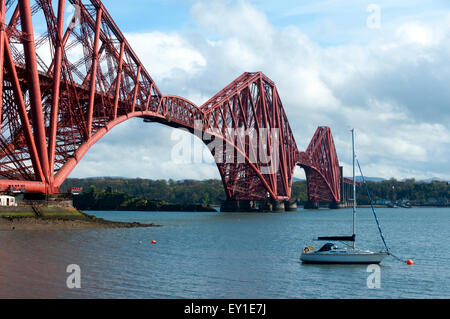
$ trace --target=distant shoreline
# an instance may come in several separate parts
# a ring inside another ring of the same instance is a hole
[[[74,204],[80,209],[97,209],[101,208],[112,209],[119,209],[123,206],[126,210],[138,208],[137,210],[148,208],[159,210],[164,205],[178,203],[182,205],[186,203],[221,204],[221,199],[226,199],[227,197],[222,180],[218,179],[208,180],[184,180],[180,181],[166,180],[157,180],[138,178],[118,178],[99,177],[84,179],[67,179],[59,191],[65,193],[73,187],[84,189],[78,196],[74,197]],[[391,179],[377,182],[367,181],[368,186],[373,202],[385,205],[390,202],[394,203],[407,202],[412,205],[426,205],[426,207],[450,205],[449,193],[450,189],[450,183],[443,181],[436,181],[429,183],[412,179],[401,181]],[[291,200],[297,200],[299,204],[308,201],[308,192],[307,181],[294,181],[292,183]],[[361,183],[357,189],[357,198],[360,203],[371,204],[365,189]]]
[[[119,209],[95,208],[93,209],[88,207],[81,210],[85,211],[97,211],[120,212],[177,212],[218,212],[212,205],[204,206],[203,205],[187,204],[183,205],[179,204],[168,204],[154,209],[146,208],[143,209],[139,207],[128,207]],[[220,205],[215,205],[216,207],[220,207]]]
[[[391,207],[384,205],[374,205],[374,208],[407,208],[405,209],[412,208],[450,208],[450,206],[431,206],[433,205],[427,206],[419,206],[401,207]],[[358,208],[371,208],[371,205],[357,205]]]

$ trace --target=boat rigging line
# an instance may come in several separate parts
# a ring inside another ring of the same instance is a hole
[[[386,250],[386,253],[401,262],[406,263],[411,266],[413,263],[411,259],[406,260],[399,257],[393,254],[387,244],[383,233],[380,224],[375,210],[373,201],[368,188],[365,178],[363,173],[358,159],[356,159],[357,164],[362,178],[363,183],[365,187],[370,203],[373,214],[379,231],[380,236],[382,240]]]

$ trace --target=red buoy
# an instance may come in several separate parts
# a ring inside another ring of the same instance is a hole
[[[408,265],[414,265],[414,262],[410,259],[408,259],[407,262]]]
[[[152,244],[156,244],[156,241],[154,240],[152,240]]]

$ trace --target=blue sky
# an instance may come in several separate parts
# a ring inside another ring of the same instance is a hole
[[[436,1],[394,1],[350,0],[346,1],[336,0],[309,0],[305,1],[291,0],[280,1],[266,0],[248,0],[255,8],[266,14],[268,19],[274,26],[283,27],[291,25],[299,27],[302,31],[322,45],[333,45],[360,42],[367,42],[371,37],[376,36],[376,32],[362,35],[360,31],[365,31],[365,21],[367,17],[367,7],[371,4],[378,4],[383,12],[382,16],[383,24],[389,25],[413,19],[424,20],[431,20],[437,17],[441,17],[450,7],[449,2],[444,0]],[[103,2],[123,32],[142,32],[157,31],[168,32],[197,29],[198,27],[190,15],[191,7],[198,1],[192,0],[131,0],[126,2],[114,0],[105,0]],[[233,4],[237,1],[224,0],[220,2]]]
[[[286,1],[251,0],[209,1],[103,0],[104,4],[163,93],[181,95],[200,105],[245,71],[262,71],[276,83],[300,149],[306,148],[317,126],[326,125],[331,127],[340,159],[349,173],[351,156],[349,128],[355,127],[358,133],[357,142],[361,162],[369,176],[424,179],[435,177],[450,180],[450,91],[447,86],[450,72],[450,3],[446,1],[358,1],[354,0]],[[154,124],[147,125],[138,120],[132,120],[116,128],[92,148],[74,171],[71,177],[116,176],[183,179],[188,178],[219,178],[216,167],[212,163],[196,164],[174,164],[170,156],[171,150],[177,142],[173,129]],[[379,28],[368,27],[368,20],[373,12],[367,8],[374,3],[380,10]],[[300,178],[303,174],[299,168],[295,175]]]

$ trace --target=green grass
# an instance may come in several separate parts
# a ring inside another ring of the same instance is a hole
[[[41,206],[40,211],[42,217],[50,217],[65,216],[63,217],[70,216],[82,216],[82,214],[75,209],[73,208],[69,208],[49,207],[42,207]]]
[[[9,217],[35,217],[36,215],[32,212],[0,212],[0,218]]]
[[[73,208],[49,207],[40,207],[39,212],[39,217],[47,218],[68,217],[78,217],[83,216],[79,211]],[[36,213],[32,209],[31,207],[28,208],[12,207],[10,208],[0,209],[0,218],[16,218],[37,217]]]

